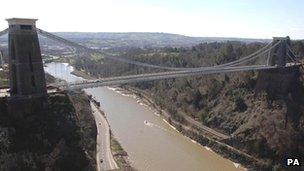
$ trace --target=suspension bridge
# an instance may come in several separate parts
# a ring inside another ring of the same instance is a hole
[[[76,89],[89,88],[103,86],[107,86],[140,82],[184,77],[202,75],[217,74],[233,72],[248,71],[268,70],[273,69],[280,67],[289,67],[298,64],[296,61],[296,57],[292,51],[290,47],[290,41],[288,37],[282,38],[274,38],[273,42],[269,43],[264,47],[253,53],[249,55],[227,63],[214,66],[204,67],[191,68],[179,67],[172,67],[156,65],[145,63],[124,58],[120,58],[113,55],[105,54],[101,51],[84,46],[55,35],[37,28],[37,33],[45,37],[58,42],[64,45],[72,47],[78,51],[83,52],[89,54],[102,54],[106,58],[133,65],[152,68],[169,70],[165,72],[160,72],[154,73],[133,75],[114,77],[104,78],[93,80],[85,80],[77,82],[71,82],[67,84],[55,85],[65,89]],[[264,64],[257,65],[253,63],[260,58],[264,58]],[[286,58],[290,59],[290,63],[286,63]],[[252,63],[249,66],[248,63]]]
[[[291,67],[296,65],[300,65],[294,52],[292,51],[289,37],[276,37],[269,43],[252,54],[242,57],[236,57],[237,60],[227,62],[227,63],[212,66],[190,67],[172,67],[142,62],[105,53],[104,51],[92,48],[86,46],[61,37],[38,28],[36,28],[35,19],[21,19],[13,18],[7,20],[10,27],[0,32],[0,36],[8,34],[8,41],[10,80],[10,96],[8,99],[8,110],[11,115],[18,118],[32,113],[37,110],[44,110],[48,103],[48,98],[45,77],[38,36],[39,35],[71,48],[77,53],[92,54],[101,54],[106,59],[113,60],[140,67],[144,67],[165,70],[160,72],[121,76],[71,82],[58,83],[50,85],[64,90],[90,88],[102,86],[108,86],[148,81],[160,80],[185,77],[237,72],[271,70],[279,68]],[[199,123],[197,126],[219,138],[227,139],[228,137],[210,129],[210,128],[203,126]]]
[[[88,54],[102,54],[104,58],[121,62],[141,67],[146,67],[166,70],[168,71],[145,74],[142,74],[123,76],[103,78],[92,80],[85,80],[76,82],[60,83],[51,85],[63,89],[77,89],[116,85],[147,81],[159,80],[192,76],[216,74],[246,71],[250,71],[269,70],[282,67],[289,67],[300,64],[297,60],[295,53],[291,50],[289,37],[275,37],[272,42],[268,43],[266,46],[249,55],[227,63],[213,66],[205,67],[188,68],[182,67],[171,67],[151,64],[137,61],[125,58],[118,57],[110,54],[104,54],[104,52],[97,49],[90,48],[75,42],[69,40],[35,27],[34,30],[35,33],[74,49],[78,52],[82,52]],[[10,28],[0,31],[0,37],[10,32]],[[260,60],[259,65],[254,63],[259,60]]]

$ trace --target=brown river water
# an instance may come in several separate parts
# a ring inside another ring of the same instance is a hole
[[[101,103],[101,109],[105,112],[113,133],[122,146],[129,155],[132,166],[139,170],[164,171],[229,171],[246,170],[239,165],[229,160],[222,157],[211,150],[207,147],[203,147],[190,139],[182,135],[166,122],[161,116],[148,106],[140,102],[140,99],[136,98],[135,96],[126,94],[113,88],[103,87],[84,90],[89,94],[92,94],[95,99]],[[59,63],[51,63],[45,68],[47,72],[58,78],[61,78],[70,81],[79,80],[79,78],[70,74],[73,68]]]

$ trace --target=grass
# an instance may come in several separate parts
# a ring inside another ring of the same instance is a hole
[[[127,154],[116,139],[112,136],[111,137],[111,150],[113,154],[114,158],[114,159],[118,165],[120,169],[121,168],[125,168],[130,166],[129,165],[128,161],[126,161],[125,157],[127,157]]]
[[[118,141],[113,138],[111,138],[111,150],[114,152],[124,152],[123,148],[121,146]]]

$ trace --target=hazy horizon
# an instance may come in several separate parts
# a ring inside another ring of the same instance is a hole
[[[173,35],[182,36],[193,38],[215,38],[232,39],[259,39],[268,40],[272,40],[272,38],[261,38],[243,37],[226,37],[208,36],[190,36],[176,33],[160,32],[128,32],[89,32],[77,31],[73,32],[61,31],[56,31],[51,33],[67,33],[78,34],[76,33],[83,34],[87,34],[85,33],[94,34],[126,34],[144,34],[169,34]],[[298,39],[301,40],[303,39]]]
[[[62,1],[58,0],[46,1],[31,0],[25,1],[12,0],[1,3],[4,8],[0,11],[0,30],[7,28],[6,18],[35,18],[39,19],[36,26],[50,32],[94,32],[117,33],[164,33],[177,34],[192,37],[213,37],[236,38],[270,39],[273,37],[280,37],[289,36],[293,39],[304,39],[304,15],[301,8],[304,6],[304,2],[299,0],[284,1],[282,0],[272,0],[266,1],[258,0],[254,1],[246,0],[237,0],[228,2],[223,0],[208,1],[190,0],[181,0],[177,1],[171,0],[164,1],[158,0],[151,1],[147,0],[130,0],[126,1],[118,0],[111,1],[99,0],[88,0],[84,2],[79,0],[72,1]]]

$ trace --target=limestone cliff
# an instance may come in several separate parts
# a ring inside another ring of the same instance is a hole
[[[23,118],[19,118],[11,117],[7,112],[6,107],[7,107],[5,99],[0,99],[0,170],[95,170],[95,150],[96,144],[95,140],[96,134],[96,128],[95,123],[92,117],[90,117],[90,113],[79,113],[79,111],[85,111],[91,108],[84,102],[89,102],[78,93],[78,99],[85,99],[78,102],[77,110],[65,92],[50,94],[48,99],[49,107],[43,111],[24,116]]]

